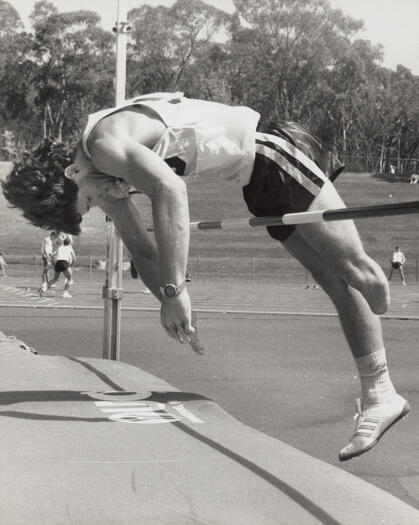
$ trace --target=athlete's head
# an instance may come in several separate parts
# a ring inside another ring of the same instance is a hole
[[[63,144],[46,139],[39,147],[29,153],[25,153],[22,160],[15,163],[12,170],[2,184],[3,193],[12,206],[22,210],[23,216],[36,226],[46,229],[51,229],[77,235],[81,232],[80,225],[82,219],[76,208],[78,187],[76,183],[64,176],[64,170],[71,163],[72,151]]]

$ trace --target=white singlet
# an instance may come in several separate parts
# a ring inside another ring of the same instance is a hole
[[[179,159],[184,165],[183,177],[200,177],[214,174],[224,179],[239,179],[243,186],[249,182],[254,163],[256,126],[261,115],[249,108],[240,106],[230,106],[213,102],[185,98],[182,93],[155,93],[133,98],[116,107],[100,111],[89,116],[87,125],[83,134],[83,148],[86,155],[91,158],[87,146],[87,139],[94,126],[105,117],[125,107],[134,106],[145,106],[153,110],[166,125],[166,129],[153,149],[162,159]]]

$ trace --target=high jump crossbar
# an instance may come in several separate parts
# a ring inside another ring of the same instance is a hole
[[[122,281],[123,243],[111,220],[107,216],[107,253],[106,276],[105,284],[103,288],[104,310],[103,353],[103,358],[119,361],[120,357],[120,335],[122,299],[123,294]],[[120,105],[125,99],[126,75],[126,50],[128,25],[127,20],[127,0],[118,0],[116,24],[112,31],[116,34],[116,64],[115,87],[115,106]]]
[[[419,201],[408,201],[410,202],[344,208],[328,210],[321,210],[284,214],[283,216],[267,217],[256,217],[240,219],[228,219],[212,221],[205,221],[191,222],[189,227],[193,230],[234,229],[246,229],[256,227],[309,224],[332,221],[337,221],[368,218],[410,214],[419,213]],[[147,231],[154,231],[150,227]]]

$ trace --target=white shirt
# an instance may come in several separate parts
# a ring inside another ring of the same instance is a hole
[[[72,264],[75,258],[74,251],[71,245],[62,245],[58,247],[56,255],[56,261],[61,260],[66,261],[70,264]]]
[[[42,243],[42,255],[46,257],[50,256],[53,252],[53,244],[51,239],[49,236],[45,238],[44,239]]]
[[[405,256],[404,256],[403,252],[399,251],[395,251],[393,254],[393,258],[391,262],[404,264],[405,260]]]
[[[239,179],[244,187],[249,182],[254,165],[256,128],[261,115],[252,109],[242,106],[230,106],[214,102],[185,98],[182,93],[153,93],[155,94],[140,96],[126,101],[118,107],[102,110],[89,116],[87,125],[83,134],[83,150],[90,159],[90,153],[87,147],[87,139],[94,126],[102,119],[122,108],[135,105],[148,107],[157,113],[167,127],[153,149],[163,159],[177,158],[185,163],[184,177],[199,177],[213,174],[223,179]]]

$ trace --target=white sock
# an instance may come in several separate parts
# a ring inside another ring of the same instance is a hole
[[[383,348],[373,353],[354,360],[358,369],[361,383],[363,401],[368,402],[376,402],[381,401],[393,394],[395,390],[388,371],[385,349]]]

